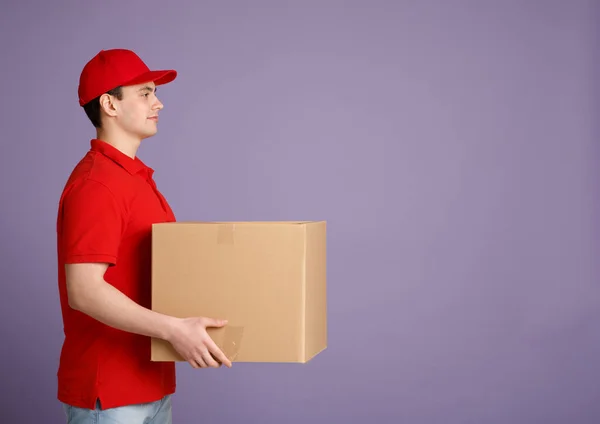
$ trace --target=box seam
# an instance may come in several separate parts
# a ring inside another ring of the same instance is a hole
[[[308,235],[307,224],[302,225],[304,234],[303,235],[303,244],[302,267],[302,302],[301,333],[301,337],[302,341],[301,346],[301,361],[306,361],[306,321],[307,313],[306,309],[307,295],[306,297],[307,285],[306,271],[307,265],[307,253]]]

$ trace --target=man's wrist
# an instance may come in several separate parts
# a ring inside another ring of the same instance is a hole
[[[159,337],[164,340],[170,342],[173,338],[178,326],[180,319],[172,316],[164,315],[163,325],[161,327],[160,335]]]

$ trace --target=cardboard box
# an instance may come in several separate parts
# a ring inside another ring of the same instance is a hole
[[[203,316],[228,320],[226,327],[209,329],[209,334],[232,362],[285,362],[306,363],[327,347],[326,278],[326,222],[183,222],[154,224],[152,232],[152,310],[178,317]],[[168,342],[153,338],[151,352],[152,361],[181,361],[182,359]]]

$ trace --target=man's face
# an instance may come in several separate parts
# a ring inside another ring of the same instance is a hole
[[[156,95],[156,88],[153,82],[130,86],[126,86],[122,88],[123,93],[122,100],[114,100],[118,111],[116,116],[117,120],[117,125],[123,129],[124,131],[142,139],[152,136],[157,133],[158,113],[163,107],[163,104],[159,101]]]

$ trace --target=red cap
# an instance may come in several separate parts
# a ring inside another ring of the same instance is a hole
[[[84,105],[90,101],[112,89],[121,86],[140,84],[146,82],[154,82],[156,86],[172,82],[178,74],[175,70],[159,70],[151,71],[145,63],[133,51],[124,49],[113,49],[111,50],[102,50],[85,65],[80,76],[78,92],[80,106]]]

